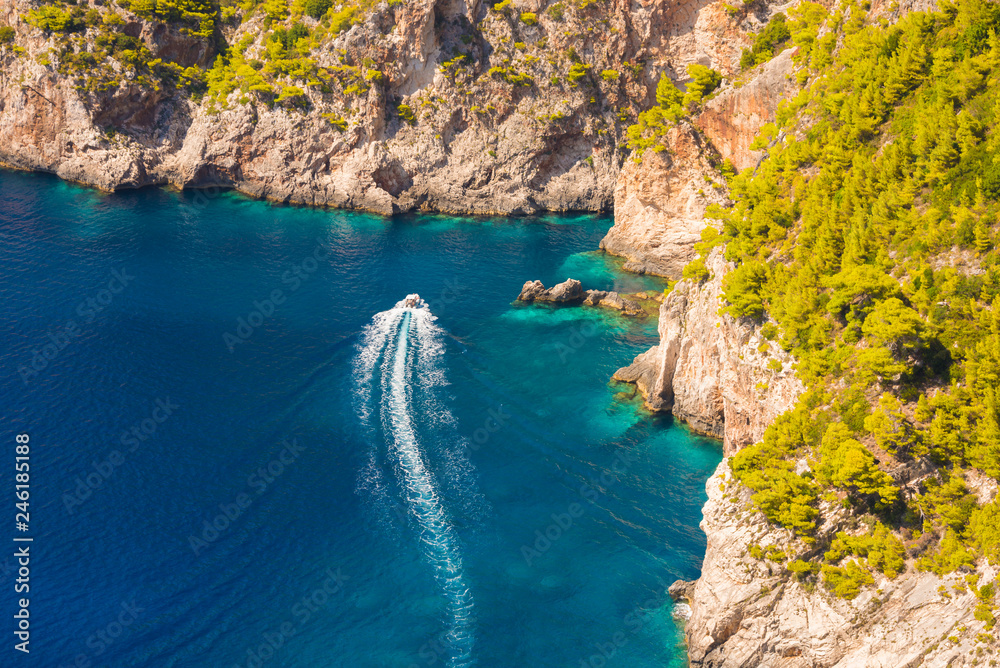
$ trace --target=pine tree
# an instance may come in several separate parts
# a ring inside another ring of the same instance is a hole
[[[679,105],[683,99],[683,94],[673,83],[664,71],[661,75],[657,85],[656,94],[656,102],[660,108],[666,110],[675,105]]]
[[[991,250],[993,246],[990,230],[985,223],[984,219],[981,216],[976,223],[974,230],[975,239],[974,244],[976,249],[980,254],[984,254]]]
[[[700,103],[704,96],[709,94],[713,91],[721,84],[722,78],[720,73],[703,65],[697,64],[690,64],[687,69],[688,73],[693,79],[687,86],[687,92],[683,99],[683,106],[693,103]]]

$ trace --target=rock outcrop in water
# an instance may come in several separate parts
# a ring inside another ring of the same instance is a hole
[[[527,303],[544,302],[562,304],[580,304],[605,308],[620,311],[626,315],[644,315],[646,311],[639,302],[620,295],[614,291],[584,290],[579,280],[569,279],[550,288],[546,289],[541,281],[526,281],[517,300]]]
[[[524,285],[520,294],[518,300],[529,303],[536,301],[558,303],[581,303],[586,295],[579,280],[568,279],[550,288],[546,289],[541,281],[527,281]]]
[[[738,22],[723,11],[723,4],[686,0],[601,1],[551,4],[528,0],[499,9],[478,0],[423,0],[377,4],[337,28],[302,14],[282,21],[323,37],[295,61],[290,50],[305,49],[300,41],[274,56],[278,24],[261,7],[220,14],[211,39],[135,14],[125,2],[90,2],[97,19],[80,30],[45,32],[26,23],[21,16],[39,4],[33,0],[11,0],[0,7],[0,23],[16,28],[14,45],[0,46],[0,164],[47,172],[107,190],[164,184],[186,187],[224,186],[270,200],[363,209],[384,213],[418,209],[454,212],[519,214],[548,210],[608,210],[622,163],[626,128],[651,104],[656,81],[664,70],[683,86],[688,63],[709,64],[728,76],[735,73],[740,50],[760,21],[752,14]],[[86,65],[79,53],[104,54],[96,42],[114,14],[122,23],[111,31],[138,40],[160,64],[149,72],[120,65],[121,56]],[[165,67],[200,68],[209,85],[206,93],[190,93]],[[227,44],[230,67],[221,67],[216,57]],[[255,83],[256,71],[273,78]]]

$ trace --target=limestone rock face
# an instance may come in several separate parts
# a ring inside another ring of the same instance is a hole
[[[754,169],[763,157],[763,151],[750,150],[750,146],[764,125],[775,121],[778,104],[794,95],[797,89],[793,73],[792,48],[788,48],[766,63],[760,66],[749,81],[738,88],[729,85],[708,101],[695,122],[719,153],[722,159],[729,159],[738,170]]]
[[[650,107],[661,71],[684,85],[688,63],[708,64],[730,77],[737,71],[740,49],[749,43],[748,30],[724,13],[721,4],[689,0],[610,0],[583,8],[568,7],[559,20],[546,13],[549,4],[530,0],[517,4],[517,11],[536,11],[539,22],[531,26],[478,0],[425,0],[375,4],[365,18],[308,55],[331,78],[325,86],[304,85],[300,108],[275,103],[275,95],[237,89],[224,99],[195,101],[185,92],[167,85],[155,88],[124,72],[103,92],[79,91],[76,75],[59,74],[58,63],[43,66],[44,54],[60,52],[59,37],[27,25],[20,17],[35,6],[33,0],[0,2],[0,21],[15,28],[20,56],[10,47],[0,47],[0,164],[48,172],[109,191],[164,183],[186,188],[229,187],[273,201],[363,209],[387,214],[413,210],[494,214],[528,214],[545,210],[610,210],[624,157],[625,132],[639,110]],[[148,21],[115,4],[91,2],[94,10],[120,12],[126,33],[142,40],[155,58],[186,66],[212,67],[216,54],[214,45],[157,22]],[[267,28],[261,11],[218,25],[230,46],[252,37],[245,57],[262,60]],[[571,50],[590,67],[582,81],[566,81],[569,60],[548,58]],[[361,75],[378,71],[360,87],[343,78],[344,65]],[[666,260],[650,269],[673,273],[683,262]],[[509,70],[531,77],[525,86],[507,81]],[[687,212],[691,226],[699,205]],[[93,29],[83,39],[95,40]]]
[[[964,574],[957,573],[944,578],[910,569],[893,580],[875,573],[876,584],[866,588],[852,601],[836,598],[820,588],[810,592],[784,572],[748,555],[747,546],[752,544],[784,550],[793,542],[789,531],[770,526],[762,514],[747,510],[751,492],[734,481],[725,459],[705,485],[708,496],[701,525],[709,541],[700,579],[676,588],[690,604],[692,613],[686,627],[690,662],[695,667],[738,668],[765,666],[776,668],[897,668],[903,666],[972,666],[976,633],[956,631],[961,628],[978,629],[982,623],[974,620],[975,596],[966,590],[960,592],[951,587],[964,581]],[[996,568],[985,566],[979,569],[982,583],[996,578]],[[950,592],[946,599],[938,590],[942,585]],[[830,531],[841,528],[832,516]],[[836,514],[831,508],[823,508],[824,514]],[[954,635],[958,643],[942,639]]]
[[[712,203],[723,204],[726,200],[726,189],[722,177],[709,161],[710,150],[692,126],[682,123],[668,130],[665,143],[668,150],[661,152],[646,150],[640,162],[626,161],[615,189],[615,224],[601,242],[601,248],[627,259],[625,268],[632,271],[664,276],[674,279],[680,278],[683,267],[696,256],[693,248],[706,224],[704,218],[705,208]]]
[[[804,388],[791,369],[792,359],[775,344],[767,342],[761,334],[759,324],[745,318],[737,319],[720,313],[722,278],[729,267],[716,248],[705,261],[712,277],[702,285],[686,279],[677,284],[661,305],[659,313],[659,345],[638,356],[632,364],[616,372],[615,379],[637,384],[651,409],[669,411],[699,431],[723,438],[725,454],[730,456],[743,446],[760,440],[770,422],[793,405]]]

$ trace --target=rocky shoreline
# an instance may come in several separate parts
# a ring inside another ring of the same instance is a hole
[[[778,54],[739,86],[727,82],[695,117],[668,130],[664,152],[647,151],[639,162],[620,149],[636,110],[651,107],[656,72],[668,70],[680,81],[687,63],[705,63],[731,76],[749,29],[758,27],[777,7],[762,2],[759,12],[732,19],[721,3],[611,2],[605,40],[586,30],[585,15],[557,25],[537,2],[538,28],[495,16],[477,1],[423,1],[380,6],[373,19],[338,36],[325,58],[333,65],[338,50],[352,63],[369,58],[385,64],[384,80],[350,102],[309,92],[310,114],[259,104],[236,104],[211,114],[205,105],[175,93],[148,91],[126,82],[114,90],[90,97],[35,57],[52,47],[51,39],[19,20],[31,2],[17,0],[0,11],[0,19],[15,27],[28,57],[0,54],[5,77],[0,83],[0,165],[37,171],[111,191],[157,184],[188,188],[220,186],[278,202],[361,209],[386,214],[417,210],[511,215],[553,211],[614,211],[615,220],[600,248],[626,259],[625,269],[679,280],[701,237],[707,206],[727,203],[729,194],[719,167],[726,159],[738,170],[754,169],[764,154],[750,148],[761,127],[774,120],[779,103],[796,92],[791,49]],[[723,277],[730,268],[718,248],[705,261],[707,280],[681,279],[658,306],[659,344],[613,374],[616,380],[634,384],[651,410],[670,412],[696,430],[722,439],[725,458],[709,481],[702,525],[709,542],[700,579],[671,587],[671,594],[690,603],[692,614],[685,628],[691,665],[722,668],[961,665],[975,648],[967,639],[946,640],[952,630],[970,622],[974,606],[971,592],[941,597],[939,576],[911,570],[894,580],[882,579],[851,602],[812,589],[747,553],[750,544],[781,549],[795,539],[751,508],[750,492],[733,479],[727,458],[758,440],[776,417],[793,406],[804,389],[789,355],[765,337],[760,324],[720,313]],[[613,83],[594,80],[587,88],[537,84],[568,66],[540,61],[535,87],[525,91],[484,75],[514,43],[536,45],[544,33],[553,51],[579,50],[587,55],[595,73],[644,59],[647,68]],[[633,317],[646,313],[641,302],[626,295],[587,290],[573,279],[547,289],[538,280],[525,282],[519,301],[613,308]],[[207,65],[212,53],[178,35],[157,34],[153,25],[129,15],[129,26],[157,54],[184,46],[191,62]],[[467,25],[483,26],[473,49],[475,77],[465,93],[439,67],[468,34]],[[252,21],[224,28],[231,43],[262,27]],[[332,125],[323,114],[344,114],[348,103],[358,112],[342,130]],[[400,102],[422,111],[413,125],[396,115]],[[825,507],[832,531],[851,519]],[[896,481],[908,485],[920,471],[900,470]],[[903,3],[896,16],[918,3]]]
[[[276,104],[275,95],[237,89],[222,98],[192,95],[172,85],[150,84],[129,72],[120,72],[112,83],[86,90],[93,69],[63,73],[49,54],[64,49],[59,33],[46,33],[27,24],[22,16],[35,7],[33,0],[15,0],[0,8],[0,24],[14,27],[16,47],[0,45],[0,165],[52,173],[64,179],[109,191],[155,185],[183,188],[219,186],[271,201],[364,210],[385,214],[418,210],[451,213],[516,215],[550,211],[611,211],[619,172],[626,159],[626,129],[651,103],[658,75],[665,70],[683,84],[687,63],[709,63],[727,75],[736,71],[739,52],[761,20],[754,14],[731,20],[719,4],[643,0],[641,12],[618,0],[588,8],[546,13],[544,4],[531,3],[520,10],[536,12],[528,23],[478,0],[422,0],[400,3],[375,3],[369,15],[310,54],[310,64],[332,76],[326,84],[304,87],[294,106]],[[150,50],[150,56],[184,67],[211,69],[221,44],[239,45],[259,68],[270,21],[260,12],[219,22],[212,41],[136,15],[123,5],[87,2],[95,12],[116,12],[123,22],[121,30]],[[75,48],[96,51],[94,29],[72,38],[83,41]],[[320,28],[316,20],[304,15],[300,20],[307,30]],[[599,11],[602,30],[593,29]]]

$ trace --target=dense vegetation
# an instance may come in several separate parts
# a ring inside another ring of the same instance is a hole
[[[478,120],[487,122],[510,111],[482,101],[479,96],[510,98],[537,97],[542,88],[582,94],[591,112],[607,106],[615,134],[638,114],[625,94],[627,86],[642,78],[643,62],[610,63],[591,51],[588,63],[573,46],[588,44],[601,29],[611,29],[597,0],[575,0],[551,4],[542,14],[517,9],[510,0],[486,4],[478,23],[454,24],[438,68],[448,81],[444,95],[424,90],[405,100],[378,94],[391,89],[397,63],[387,61],[386,54],[398,47],[389,36],[405,8],[402,0],[358,0],[340,4],[329,0],[110,0],[92,8],[72,0],[41,0],[40,6],[25,13],[25,22],[45,32],[55,47],[31,57],[75,80],[79,91],[110,94],[139,87],[151,91],[181,89],[213,115],[236,105],[283,107],[289,112],[321,112],[337,130],[346,130],[351,122],[365,123],[360,114],[365,105],[380,107],[388,117],[413,126],[434,116],[444,101],[462,104]],[[530,108],[532,118],[543,125],[565,126],[571,106],[566,100]],[[143,39],[133,37],[137,17],[154,24],[143,29],[162,35],[163,26],[169,27],[169,47],[152,54]],[[350,49],[335,48],[332,41],[358,24],[364,24],[365,39],[352,42]],[[609,132],[609,121],[593,113],[582,124],[599,137]],[[695,84],[706,91],[718,84],[718,75],[703,67]],[[17,37],[9,27],[0,33],[0,48]],[[23,56],[26,51],[15,44],[7,51]],[[183,63],[170,60],[183,53]]]
[[[97,92],[116,88],[125,80],[154,90],[163,86],[183,86],[197,97],[208,96],[210,112],[226,106],[229,94],[240,90],[240,102],[249,102],[250,96],[265,103],[304,109],[309,105],[303,88],[314,87],[325,93],[336,87],[348,97],[362,94],[383,77],[373,64],[320,68],[310,55],[325,39],[335,36],[363,19],[374,0],[363,0],[358,4],[333,6],[332,0],[121,0],[106,4],[104,12],[66,0],[52,0],[24,15],[27,23],[55,36],[58,50],[42,62],[57,67],[61,73],[76,77],[79,89]],[[125,19],[119,10],[129,11],[142,18],[171,26],[182,35],[203,43],[206,54],[218,53],[210,67],[185,66],[155,58],[141,40],[123,33]],[[218,34],[219,24],[254,17],[262,18],[266,30],[261,41],[256,34],[247,35],[238,43],[227,47]],[[346,125],[340,117],[331,117],[331,122],[340,130]],[[317,21],[310,28],[303,23],[306,15]]]
[[[769,427],[762,442],[741,451],[730,461],[735,476],[754,491],[753,502],[771,521],[793,529],[803,550],[787,567],[800,578],[819,577],[833,593],[850,599],[872,581],[872,570],[895,578],[909,559],[917,568],[942,574],[971,567],[981,557],[1000,564],[1000,500],[980,505],[972,482],[1000,478],[1000,253],[995,249],[1000,180],[998,116],[1000,108],[1000,6],[981,0],[941,1],[939,12],[908,14],[895,25],[867,19],[867,4],[842,3],[831,11],[809,2],[798,5],[776,29],[773,21],[745,56],[748,66],[770,57],[770,45],[788,39],[794,47],[800,93],[779,108],[777,122],[765,128],[754,147],[767,152],[758,169],[728,179],[734,206],[708,212],[717,225],[706,232],[701,252],[720,245],[735,268],[722,280],[727,313],[762,323],[763,332],[797,358],[796,371],[808,388],[796,407]],[[837,515],[840,507],[861,519],[859,530],[828,535],[821,522]],[[896,481],[922,458],[934,467],[903,490]],[[983,619],[992,618],[992,589],[980,596]],[[703,257],[687,269],[686,276],[704,278]]]
[[[637,160],[646,148],[659,152],[666,150],[663,138],[669,128],[678,121],[697,109],[704,99],[719,87],[722,81],[720,73],[705,66],[697,64],[687,66],[690,79],[685,92],[679,90],[666,73],[661,74],[656,89],[656,105],[638,115],[637,123],[630,126],[627,132],[629,148],[636,152]]]
[[[741,67],[745,69],[768,61],[775,55],[780,52],[791,36],[784,14],[779,13],[770,19],[764,30],[757,34],[751,47],[743,50],[740,62]]]

